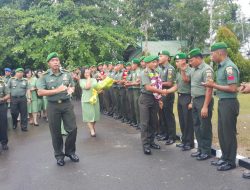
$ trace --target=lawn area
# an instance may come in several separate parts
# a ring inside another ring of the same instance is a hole
[[[250,95],[241,94],[240,93],[238,97],[240,104],[240,113],[238,117],[237,128],[238,136],[237,134],[238,144],[238,154],[242,155],[243,156],[250,157]],[[214,146],[219,148],[218,136],[217,129],[217,120],[218,116],[217,112],[218,102],[218,98],[214,96],[214,108],[212,121],[213,125],[213,144]],[[177,110],[176,107],[177,104],[175,102],[174,110],[177,126],[177,133],[180,133]],[[177,94],[176,97],[175,101],[177,101]]]

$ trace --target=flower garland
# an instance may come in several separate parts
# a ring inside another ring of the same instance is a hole
[[[149,72],[148,75],[151,81],[151,86],[152,86],[158,89],[162,89],[162,81],[159,74],[156,72]],[[160,100],[162,96],[160,95],[162,94],[154,93],[153,94],[156,100]]]

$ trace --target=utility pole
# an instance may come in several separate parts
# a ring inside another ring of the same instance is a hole
[[[209,36],[210,34],[209,42],[210,48],[212,46],[213,40],[213,12],[214,0],[210,0],[209,7],[210,5],[209,9],[210,13],[210,21]],[[210,65],[212,67],[213,67],[213,63],[211,60]]]

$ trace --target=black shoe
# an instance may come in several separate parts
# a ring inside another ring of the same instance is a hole
[[[2,144],[2,149],[4,150],[8,150],[9,149],[7,145],[8,144]]]
[[[149,155],[151,154],[151,149],[148,147],[143,147],[144,154]]]
[[[226,163],[224,160],[220,159],[218,160],[211,161],[211,165],[218,166],[220,166]]]
[[[69,157],[71,161],[75,162],[79,162],[79,157],[75,154],[69,154],[71,155],[65,154],[65,156]]]
[[[34,122],[34,126],[39,126],[38,122],[36,125]]]
[[[242,177],[246,179],[250,179],[250,172],[248,170],[246,173],[245,171],[242,175]]]
[[[175,143],[175,141],[171,139],[168,139],[165,144],[166,145],[173,145],[171,144]]]
[[[160,149],[161,148],[160,145],[157,144],[153,142],[153,143],[150,144],[150,147],[154,149]]]
[[[178,143],[180,144],[176,144],[176,147],[180,148],[184,148],[182,147],[186,146],[182,143]]]
[[[14,125],[13,123],[13,129],[16,129],[17,128],[17,124]]]
[[[57,165],[62,166],[66,165],[65,164],[64,159],[62,158],[58,159],[57,160]]]
[[[188,151],[192,149],[193,149],[193,147],[189,145],[186,145],[182,147],[182,151]]]
[[[22,128],[20,129],[24,132],[27,132],[29,130],[26,128]]]
[[[201,161],[209,159],[211,156],[207,154],[200,154],[196,159],[199,161]]]
[[[226,163],[222,165],[217,167],[217,171],[225,171],[230,170],[236,168],[236,167],[235,163],[234,165],[227,163]]]
[[[191,157],[197,157],[201,155],[201,152],[199,151],[193,153],[192,152]]]

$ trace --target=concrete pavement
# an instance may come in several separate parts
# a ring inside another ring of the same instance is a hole
[[[101,121],[97,123],[97,138],[91,138],[85,125],[81,120],[81,108],[79,102],[75,103],[75,110],[78,126],[77,149],[77,153],[80,158],[80,163],[72,163],[68,158],[65,158],[66,164],[64,167],[57,166],[54,158],[48,124],[41,119],[39,127],[30,126],[27,133],[21,132],[20,127],[15,130],[9,129],[9,150],[0,154],[0,190],[82,190],[86,189],[95,190],[166,190],[250,190],[250,180],[241,179],[243,168],[239,168],[225,172],[218,172],[215,167],[210,165],[210,160],[202,161],[197,161],[189,156],[191,152],[183,152],[174,145],[168,146],[162,144],[162,150],[153,150],[152,156],[147,156],[143,154],[140,140],[140,133],[134,129],[111,118],[106,116],[102,116]]]

